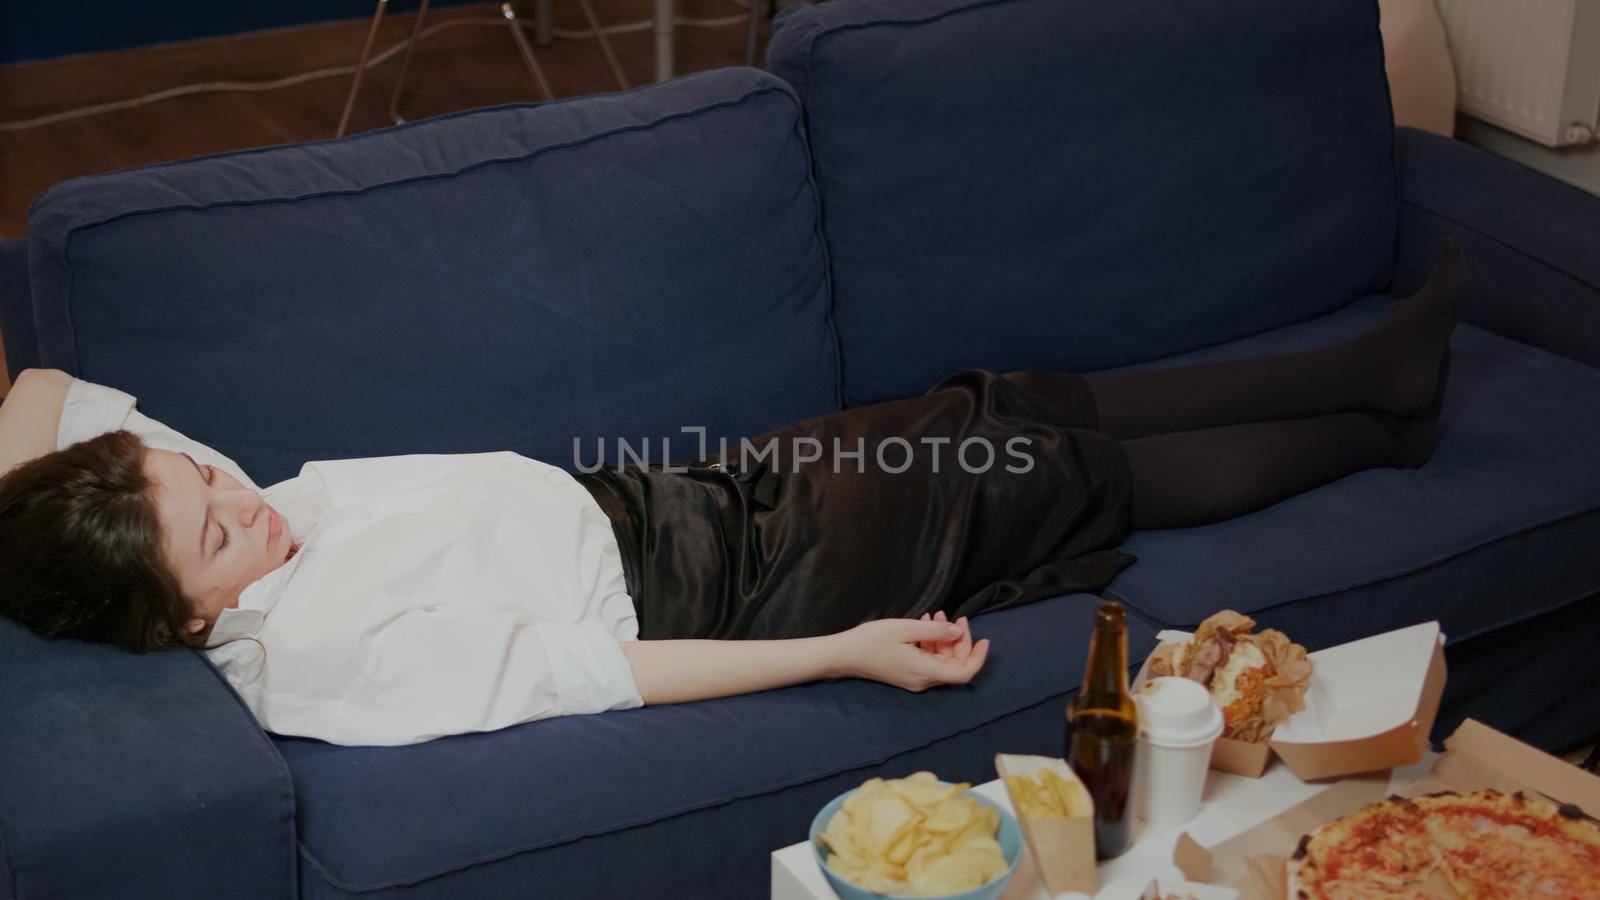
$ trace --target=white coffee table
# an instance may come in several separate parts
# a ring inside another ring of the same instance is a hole
[[[1327,789],[1332,783],[1302,783],[1279,761],[1260,780],[1214,772],[1209,774],[1202,810],[1197,818],[1182,827],[1140,827],[1132,850],[1097,867],[1102,890],[1094,896],[1099,900],[1136,897],[1153,877],[1165,882],[1182,880],[1182,874],[1170,863],[1177,836],[1186,830],[1201,846],[1212,847]],[[771,853],[771,897],[775,900],[830,900],[835,897],[802,833],[802,841]],[[1025,845],[1019,867],[1003,896],[1004,900],[1049,900]],[[1417,764],[1392,770],[1390,792],[1398,792],[1428,771],[1438,755],[1430,752]],[[1009,811],[1012,805],[1002,783],[997,778],[973,789]],[[1084,894],[1066,893],[1060,898],[1084,898]]]

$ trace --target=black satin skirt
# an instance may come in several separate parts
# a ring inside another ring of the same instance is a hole
[[[726,452],[680,463],[606,468],[577,476],[611,519],[622,553],[627,584],[638,613],[641,639],[780,639],[830,634],[869,620],[943,611],[952,620],[1072,592],[1099,592],[1135,558],[1116,550],[1130,532],[1131,472],[1120,442],[1100,432],[1092,394],[1082,377],[1056,372],[995,373],[971,369],[944,380],[925,394],[815,417],[749,440],[749,453],[731,444]]]

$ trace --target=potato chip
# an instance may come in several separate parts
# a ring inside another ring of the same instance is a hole
[[[936,896],[957,893],[981,886],[1010,867],[996,838],[1000,819],[998,811],[966,793],[971,783],[940,784],[933,772],[921,771],[899,779],[870,778],[848,797],[818,836],[829,850],[824,863],[843,879],[873,892]]]

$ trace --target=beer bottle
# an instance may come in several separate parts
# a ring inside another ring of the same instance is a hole
[[[1082,688],[1068,704],[1068,763],[1088,789],[1094,801],[1096,858],[1109,859],[1124,853],[1131,843],[1133,811],[1129,801],[1138,731],[1137,711],[1127,683],[1127,639],[1122,604],[1104,600],[1097,609]]]

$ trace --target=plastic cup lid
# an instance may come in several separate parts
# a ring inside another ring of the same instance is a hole
[[[1136,697],[1141,728],[1151,741],[1169,746],[1192,746],[1216,740],[1224,728],[1223,716],[1206,688],[1193,680],[1175,676],[1151,679]]]

